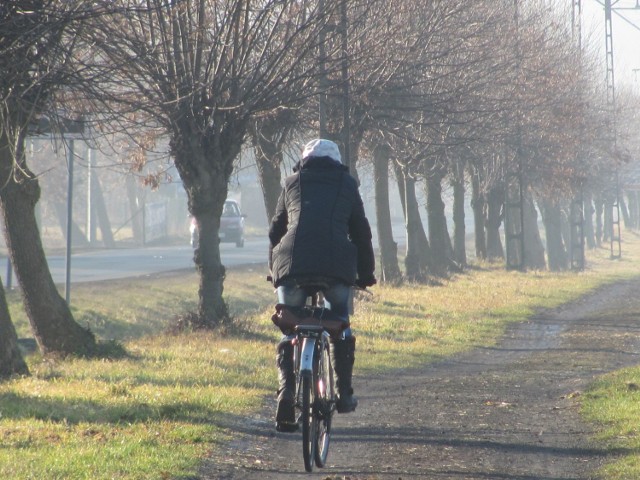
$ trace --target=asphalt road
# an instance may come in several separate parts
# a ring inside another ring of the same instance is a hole
[[[76,283],[132,277],[188,268],[193,268],[193,252],[189,244],[185,241],[185,245],[175,246],[163,246],[122,249],[98,250],[72,254],[70,264],[70,283]],[[243,248],[238,248],[232,243],[221,243],[221,249],[222,261],[225,266],[230,266],[266,262],[268,249],[268,238],[247,238]],[[66,280],[66,255],[56,255],[47,257],[50,270],[55,283],[64,284]],[[7,257],[0,259],[0,275],[7,286]],[[15,276],[12,272],[12,285],[16,284]]]

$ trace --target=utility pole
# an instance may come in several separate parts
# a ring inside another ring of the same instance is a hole
[[[505,225],[506,269],[524,271],[525,266],[524,211],[524,191],[522,165],[522,123],[520,98],[516,105],[515,159],[515,168],[506,160],[505,165],[505,194],[504,207],[505,215],[504,219]],[[516,31],[515,48],[515,55],[518,87],[521,87],[520,47],[519,0],[514,0],[514,23]],[[522,90],[518,88],[518,96]]]
[[[344,164],[351,169],[350,140],[351,140],[350,123],[350,90],[349,67],[348,40],[348,27],[347,0],[341,0],[341,34],[342,66],[343,106],[343,142],[344,144],[343,151]]]
[[[584,226],[584,178],[577,178],[576,193],[573,194],[570,206],[570,243],[569,248],[570,262],[570,266],[573,271],[582,271],[585,267],[585,249]],[[582,52],[581,20],[582,16],[581,0],[572,0],[572,35],[578,54],[580,64],[581,64]],[[579,151],[578,155],[583,154]]]
[[[620,209],[619,202],[620,195],[619,188],[619,180],[617,160],[615,157],[617,149],[616,105],[614,67],[612,9],[612,0],[605,0],[604,4],[605,10],[606,83],[608,115],[610,143],[613,150],[614,160],[614,186],[613,199],[611,208],[610,233],[610,255],[611,259],[617,259],[621,258]]]
[[[323,25],[320,31],[319,46],[319,85],[320,89],[319,96],[319,138],[327,138],[327,122],[326,105],[327,99],[328,81],[326,69],[326,35],[328,20],[326,13],[324,0],[319,0],[318,4],[319,8],[320,14],[324,16],[323,21]]]

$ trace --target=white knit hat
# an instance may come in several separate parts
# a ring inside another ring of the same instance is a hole
[[[303,151],[302,156],[303,159],[310,157],[329,157],[338,163],[342,163],[340,151],[336,143],[326,139],[315,139],[306,144]]]

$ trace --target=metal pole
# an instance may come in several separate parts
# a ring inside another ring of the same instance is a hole
[[[322,28],[321,27],[319,38],[319,74],[320,72],[319,85],[320,89],[319,96],[319,138],[327,138],[327,120],[326,107],[328,83],[326,68],[326,29],[328,20],[324,6],[325,4],[324,0],[319,0],[319,10],[321,15],[324,16]]]
[[[67,204],[66,254],[66,268],[65,291],[65,299],[68,306],[70,302],[71,266],[72,229],[72,213],[73,185],[74,148],[74,140],[70,138],[68,145],[68,181]]]
[[[605,0],[604,4],[605,10],[605,35],[606,57],[606,72],[607,104],[609,111],[608,120],[610,124],[609,132],[612,148],[613,146],[614,156],[617,149],[616,106],[614,67],[613,38],[612,21],[612,0]],[[617,159],[614,157],[614,194],[615,196],[612,207],[610,231],[610,243],[611,259],[621,258],[621,242],[620,225],[619,221],[620,215],[619,209],[620,197],[618,181],[618,172]]]
[[[8,255],[7,258],[6,282],[6,289],[9,290],[12,288],[12,271],[13,269],[10,255]]]
[[[348,27],[347,4],[347,0],[341,0],[341,21],[342,59],[343,104],[343,122],[344,164],[351,169],[350,152],[350,91],[349,68],[348,45]]]
[[[572,0],[572,33],[576,42],[576,43],[580,53],[582,49],[582,38],[581,33],[582,15],[581,0]]]
[[[581,179],[577,188],[577,193],[572,197],[570,208],[570,266],[573,271],[583,271],[585,267],[585,247],[584,224],[585,220],[584,209],[583,180]],[[572,34],[575,46],[577,47],[578,59],[582,67],[582,15],[581,0],[572,0]]]
[[[91,244],[94,240],[94,227],[93,216],[92,199],[93,165],[94,157],[92,148],[87,148],[87,166],[88,164],[87,173],[87,216],[86,237],[89,244]]]

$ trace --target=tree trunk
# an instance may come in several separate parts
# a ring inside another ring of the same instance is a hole
[[[475,249],[476,257],[483,260],[487,258],[487,244],[485,232],[485,220],[486,202],[484,196],[480,190],[480,182],[476,172],[471,172],[471,179],[472,191],[471,206],[473,211],[474,221],[474,231]]]
[[[619,204],[620,210],[622,217],[622,219],[626,228],[632,228],[631,224],[629,211],[627,207],[627,205],[624,198],[624,193],[620,191],[619,200]]]
[[[398,189],[402,210],[404,218],[406,224],[406,214],[407,210],[406,207],[406,203],[405,182],[403,169],[398,163],[394,161],[392,165]]]
[[[453,215],[454,231],[453,254],[453,258],[455,262],[463,267],[467,265],[466,250],[466,236],[465,213],[464,203],[465,197],[464,170],[460,165],[457,171],[456,176],[452,182],[453,190]]]
[[[592,198],[590,194],[584,194],[584,223],[583,228],[585,239],[586,246],[590,249],[595,249],[597,244],[596,240],[593,221],[593,218],[595,211],[593,204]]]
[[[542,219],[545,227],[547,253],[549,269],[553,271],[565,271],[568,267],[568,256],[562,236],[562,225],[561,210],[557,204],[547,199],[540,199]]]
[[[14,375],[29,375],[29,370],[19,350],[17,335],[13,324],[11,320],[4,289],[0,282],[0,379],[4,379],[9,378]]]
[[[253,141],[256,152],[256,163],[259,179],[262,189],[268,221],[274,216],[281,188],[281,175],[280,166],[282,162],[282,152],[281,148],[266,128],[252,133]]]
[[[487,236],[487,258],[490,260],[504,259],[504,251],[500,235],[500,228],[503,218],[504,190],[500,187],[492,187],[489,192],[487,200],[487,215],[485,225]]]
[[[398,253],[397,243],[394,241],[391,220],[389,204],[389,159],[391,152],[390,147],[385,144],[377,144],[373,151],[374,179],[377,229],[380,252],[381,280],[386,283],[396,283],[401,279],[401,274],[398,262]]]
[[[130,175],[126,175],[125,182],[129,207],[130,213],[132,230],[135,243],[141,246],[144,242],[143,231],[143,227],[142,223],[143,219],[138,203],[138,199],[135,178]]]
[[[95,183],[93,187],[94,199],[94,205],[96,209],[96,215],[100,229],[103,242],[106,248],[115,248],[115,241],[113,235],[104,197],[99,179],[95,174],[93,177]],[[143,224],[142,228],[144,228]]]
[[[245,132],[240,125],[229,125],[226,131],[216,133],[215,137],[208,139],[209,148],[204,148],[202,142],[193,142],[188,135],[182,135],[172,139],[171,148],[175,158],[175,163],[187,194],[189,213],[197,219],[199,230],[199,246],[194,252],[194,261],[199,277],[199,287],[198,291],[199,301],[197,316],[193,323],[196,328],[215,328],[230,321],[228,309],[223,297],[226,270],[221,260],[219,235],[220,219],[228,192],[228,182],[232,172],[235,158],[239,154]],[[185,132],[189,127],[184,127]]]
[[[226,181],[224,186],[218,185],[224,192],[223,198],[219,205],[210,211],[195,216],[198,222],[200,240],[199,246],[195,251],[194,259],[199,276],[199,291],[198,321],[201,327],[214,328],[222,324],[228,323],[230,319],[227,306],[223,299],[224,281],[226,274],[226,270],[221,260],[219,232],[220,222],[224,200],[227,194]]]
[[[96,344],[94,335],[87,329],[80,327],[74,320],[68,305],[58,292],[51,276],[42,244],[35,217],[35,207],[40,195],[40,188],[35,176],[29,170],[25,162],[22,139],[14,144],[19,146],[16,156],[12,154],[7,138],[3,136],[0,146],[0,177],[4,186],[0,193],[0,203],[4,220],[5,236],[12,264],[23,293],[24,306],[36,339],[43,354],[90,354],[95,350]],[[14,169],[14,158],[19,159],[19,166]]]
[[[565,249],[567,256],[567,267],[570,267],[571,243],[572,239],[571,232],[572,228],[570,215],[571,216],[570,206],[565,204],[564,208],[561,206],[559,206],[560,211],[561,233],[562,239]]]
[[[612,216],[613,212],[613,200],[612,196],[605,195],[604,199],[602,215],[603,220],[602,227],[602,238],[604,242],[610,241],[613,228],[613,220]]]
[[[408,278],[414,281],[424,281],[430,269],[431,249],[420,217],[419,208],[416,196],[415,183],[415,179],[408,174],[404,174],[404,192],[405,218],[407,237],[407,244],[405,262],[405,272]]]
[[[66,241],[67,233],[67,216],[68,210],[66,204],[58,202],[55,202],[54,206],[63,237]],[[88,241],[86,237],[75,221],[72,220],[71,230],[72,245],[77,246],[84,247],[88,245]]]
[[[432,255],[432,273],[439,276],[444,276],[448,271],[451,264],[453,250],[449,236],[445,214],[445,205],[442,199],[442,187],[441,183],[444,176],[444,172],[436,170],[426,171],[427,213],[429,238],[429,243]]]
[[[638,199],[637,192],[633,190],[626,191],[627,194],[629,210],[629,220],[628,227],[635,230],[638,226]]]
[[[597,195],[594,200],[595,208],[595,218],[596,228],[595,232],[596,242],[596,246],[600,247],[604,239],[603,216],[603,202],[601,196]]]
[[[544,247],[542,242],[538,225],[538,214],[532,197],[530,192],[525,191],[523,204],[524,222],[524,264],[527,269],[541,270],[546,268],[545,252]]]

